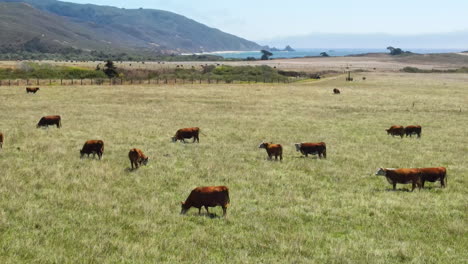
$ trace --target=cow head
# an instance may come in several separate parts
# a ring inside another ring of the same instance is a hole
[[[142,164],[147,165],[149,158],[147,157],[143,159],[142,160]]]
[[[296,143],[294,144],[296,148],[296,152],[297,150],[299,153],[302,143]]]
[[[84,155],[85,154],[83,150],[81,148],[80,153],[80,157],[81,159]]]
[[[258,147],[258,148],[262,148],[266,149],[269,144],[270,143],[262,142]]]
[[[382,168],[380,168],[376,171],[375,175],[380,176],[386,176],[386,169]]]
[[[178,141],[176,140],[178,139],[174,136],[175,137],[171,137],[171,141],[174,142]]]
[[[181,202],[181,210],[180,214],[185,214],[188,210],[190,208],[185,202]]]

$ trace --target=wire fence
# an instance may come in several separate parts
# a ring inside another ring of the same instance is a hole
[[[198,78],[150,78],[144,79],[118,78],[96,79],[6,79],[0,80],[0,86],[64,86],[97,85],[165,85],[188,84],[241,84],[264,83],[289,83],[305,78],[274,78],[259,77],[255,78],[249,78],[236,80],[234,79],[220,79]]]

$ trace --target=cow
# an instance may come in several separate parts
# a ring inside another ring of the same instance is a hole
[[[94,158],[96,154],[98,155],[99,159],[101,159],[103,154],[104,148],[104,142],[101,140],[87,140],[80,151],[80,158],[84,158],[83,157],[86,153],[89,158],[90,153],[91,155],[92,153]]]
[[[149,157],[145,156],[144,153],[139,149],[134,148],[130,150],[128,155],[131,163],[131,167],[133,171],[134,167],[135,164],[135,168],[138,169],[138,168],[141,164],[146,165],[147,165]]]
[[[59,128],[61,127],[61,117],[58,115],[55,115],[51,116],[45,116],[41,118],[37,125],[37,128],[42,127],[47,127],[50,125],[56,125],[58,129]]]
[[[29,93],[34,93],[34,94],[39,90],[41,89],[38,87],[33,87],[35,88],[31,87],[26,87],[26,92]]]
[[[398,183],[403,184],[407,184],[412,183],[412,192],[417,186],[420,190],[422,186],[421,177],[421,171],[418,169],[403,168],[399,169],[387,168],[380,168],[374,175],[381,176],[385,176],[388,182],[393,185],[393,190],[396,190],[396,184]]]
[[[300,152],[308,158],[308,154],[314,155],[318,154],[319,159],[320,158],[326,158],[326,145],[323,141],[318,143],[295,143],[296,151]]]
[[[272,159],[272,156],[275,156],[275,160],[277,160],[279,155],[281,161],[283,159],[282,154],[282,145],[278,144],[268,143],[264,142],[260,144],[258,148],[262,148],[266,149],[266,151],[270,160]]]
[[[409,125],[411,126],[406,126],[404,130],[407,138],[408,136],[412,137],[413,134],[416,134],[419,139],[421,136],[421,130],[422,130],[421,126],[417,125]]]
[[[340,90],[336,88],[334,88],[333,91],[334,94],[340,94]]]
[[[405,128],[402,126],[393,125],[388,129],[386,129],[387,134],[390,135],[394,136],[396,135],[401,137],[402,139],[405,134]]]
[[[446,187],[446,180],[447,182],[446,173],[446,168],[444,167],[437,167],[435,168],[421,168],[419,169],[421,173],[422,188],[424,188],[425,183],[426,181],[433,182],[440,181],[441,183],[441,187],[444,188]]]
[[[181,214],[185,214],[191,207],[199,208],[199,214],[201,214],[201,208],[204,207],[209,215],[208,207],[212,207],[221,206],[223,210],[223,215],[225,218],[227,208],[230,204],[229,191],[228,187],[224,186],[210,186],[206,187],[198,187],[192,190],[185,202],[181,202]]]
[[[200,129],[197,127],[194,127],[190,128],[184,128],[177,130],[176,134],[172,138],[172,142],[175,142],[179,140],[185,143],[186,143],[185,140],[186,138],[189,139],[193,137],[193,144],[196,140],[199,144],[199,135]]]
[[[0,149],[4,148],[3,147],[4,140],[4,136],[0,131]]]

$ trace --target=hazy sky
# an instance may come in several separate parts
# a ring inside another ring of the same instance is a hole
[[[276,37],[302,35],[315,32],[338,33],[377,33],[412,34],[446,32],[468,30],[468,0],[392,0],[388,1],[376,0],[280,0],[235,0],[231,1],[221,0],[65,0],[69,2],[98,4],[129,8],[137,8],[141,7],[171,11],[185,16],[207,25],[251,40],[260,41]]]

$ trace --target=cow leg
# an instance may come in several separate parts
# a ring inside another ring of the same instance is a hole
[[[396,184],[398,183],[394,182],[392,183],[393,185],[393,189],[395,192],[396,188]]]
[[[425,180],[422,180],[421,184],[422,188],[424,188],[425,182]]]
[[[208,215],[210,214],[208,208],[208,206],[204,206]]]
[[[308,153],[305,153],[305,157],[307,158],[308,157]]]
[[[441,178],[441,187],[444,188],[446,187],[445,178]]]
[[[278,155],[280,156],[280,161],[282,161],[283,157],[282,158],[282,154]]]
[[[222,206],[223,212],[223,217],[226,217],[227,207],[226,206]]]
[[[134,169],[134,165],[132,160],[131,162],[131,167],[132,171]]]
[[[199,215],[201,215],[201,209],[202,207],[197,208],[199,209]]]

